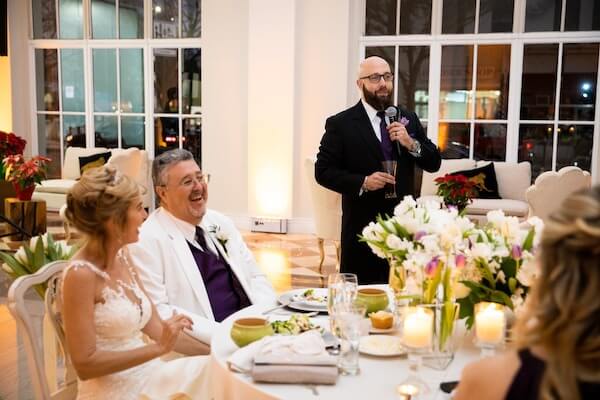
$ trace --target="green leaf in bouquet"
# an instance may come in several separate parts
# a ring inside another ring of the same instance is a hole
[[[34,260],[34,255],[27,244],[25,244],[21,247],[23,248],[26,255],[27,260],[27,264],[22,264],[24,268],[28,271],[27,274],[31,274],[35,272],[35,270],[33,266]]]
[[[34,270],[34,272],[41,268],[41,267],[45,264],[46,260],[44,252],[44,247],[43,240],[41,236],[38,236],[38,240],[36,241],[35,250],[34,248],[32,267]]]
[[[531,227],[524,241],[522,246],[523,250],[530,251],[532,250],[534,237],[536,232],[534,227]],[[540,234],[539,231],[538,234]]]
[[[481,262],[477,262],[476,265],[477,268],[481,274],[484,280],[488,282],[488,283],[491,288],[495,288],[496,284],[496,281],[488,265],[487,261],[483,260]]]
[[[511,308],[512,310],[514,307],[512,301],[509,296],[505,293],[501,291],[492,291],[491,295],[490,296],[490,300],[493,302],[503,304]]]
[[[474,323],[474,306],[478,301],[472,300],[471,295],[464,298],[456,299],[460,306],[459,319],[463,319],[466,318],[465,323],[467,329],[471,329]]]
[[[28,270],[11,255],[7,253],[0,252],[0,259],[9,266],[13,272],[15,278],[20,276],[29,274]]]
[[[517,287],[517,281],[514,277],[510,277],[508,280],[508,286],[511,293],[513,293],[516,291]]]
[[[514,259],[510,257],[506,257],[502,260],[501,264],[501,268],[504,273],[506,277],[515,277],[517,272],[517,261]]]

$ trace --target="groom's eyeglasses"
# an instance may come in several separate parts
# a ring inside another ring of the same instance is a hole
[[[197,183],[200,184],[208,184],[210,180],[210,174],[196,174],[195,176],[191,177],[186,177],[180,182],[180,186],[186,187],[191,187]]]
[[[381,78],[383,78],[385,82],[391,82],[395,76],[391,73],[388,72],[383,74],[379,74],[375,73],[367,76],[361,77],[359,78],[362,79],[368,79],[370,83],[371,83],[375,84],[380,82]]]

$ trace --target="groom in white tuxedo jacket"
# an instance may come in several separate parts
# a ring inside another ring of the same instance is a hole
[[[152,172],[156,195],[160,201],[160,207],[151,214],[141,227],[139,242],[130,245],[130,252],[135,263],[140,268],[140,276],[149,295],[163,319],[169,318],[174,311],[188,315],[194,321],[193,330],[190,334],[208,345],[213,332],[220,321],[232,313],[251,304],[262,303],[274,304],[276,299],[274,290],[265,275],[260,271],[250,251],[245,244],[241,235],[230,219],[215,211],[207,209],[208,190],[206,176],[202,174],[191,153],[181,148],[161,154],[154,159]]]

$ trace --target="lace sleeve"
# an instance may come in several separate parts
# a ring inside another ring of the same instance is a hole
[[[69,263],[63,274],[63,278],[71,269],[87,268],[89,269],[99,276],[105,280],[109,280],[109,275],[104,271],[100,269],[90,262],[83,260],[74,260]]]

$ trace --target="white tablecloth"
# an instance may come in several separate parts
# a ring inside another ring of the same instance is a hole
[[[395,357],[389,358],[360,355],[360,371],[359,376],[340,376],[336,385],[331,386],[321,385],[317,387],[318,395],[314,394],[308,385],[254,383],[250,377],[230,371],[225,360],[238,348],[230,338],[231,322],[243,316],[258,315],[265,309],[255,306],[251,306],[236,313],[224,320],[214,335],[212,341],[211,363],[216,400],[232,400],[295,399],[299,400],[322,399],[342,400],[359,399],[371,400],[380,399],[397,399],[395,388],[408,374],[408,360],[404,357]],[[441,382],[458,380],[464,365],[478,358],[480,352],[472,344],[472,335],[466,335],[461,339],[462,343],[451,364],[445,371],[439,371],[423,366],[421,370],[421,376],[431,387],[430,399],[441,400],[450,398],[438,389]],[[328,326],[327,315],[315,317],[317,323],[322,326]]]

